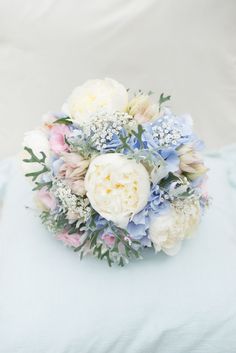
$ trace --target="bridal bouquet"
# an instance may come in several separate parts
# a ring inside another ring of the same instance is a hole
[[[198,224],[204,209],[208,203],[206,187],[206,169],[200,153],[203,144],[192,131],[192,119],[189,115],[176,116],[164,104],[171,98],[162,94],[157,102],[151,92],[146,94],[140,90],[131,95],[124,86],[112,79],[103,80],[90,80],[75,89],[62,108],[62,114],[45,114],[41,128],[25,133],[23,164],[26,177],[32,178],[33,188],[41,219],[50,232],[54,233],[55,237],[79,253],[81,258],[85,255],[92,254],[99,259],[106,259],[109,265],[116,263],[122,266],[132,257],[141,258],[144,247],[153,247],[156,252],[163,251],[170,256],[176,254],[180,248],[183,240],[191,235]]]

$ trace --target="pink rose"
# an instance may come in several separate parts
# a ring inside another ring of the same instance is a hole
[[[78,154],[74,153],[63,153],[62,157],[65,163],[60,167],[58,176],[63,179],[65,180],[65,181],[75,194],[80,195],[85,195],[84,179],[87,169],[89,165],[89,160],[85,160],[83,157]]]
[[[66,151],[70,148],[69,147],[65,141],[65,136],[67,136],[68,135],[70,131],[68,127],[66,125],[60,124],[56,124],[51,128],[50,132],[50,136],[49,141],[50,147],[53,152],[57,154],[61,154],[61,153]]]
[[[49,191],[48,191],[46,187],[43,187],[42,189],[38,191],[38,198],[43,205],[47,208],[51,210],[55,209],[56,207],[56,200],[52,193]]]
[[[81,235],[83,235],[79,233],[67,234],[69,233],[65,231],[57,235],[57,239],[63,241],[65,245],[72,247],[78,247],[81,243]]]
[[[104,233],[102,236],[103,241],[110,247],[112,247],[115,243],[115,236],[111,233]]]

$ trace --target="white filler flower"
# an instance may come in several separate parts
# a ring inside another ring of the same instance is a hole
[[[123,155],[116,153],[111,153],[98,156],[91,162],[85,178],[85,188],[92,207],[104,218],[112,221],[118,226],[124,228],[127,226],[130,218],[144,208],[147,203],[150,191],[150,187],[149,174],[142,164],[130,159]]]
[[[126,88],[121,84],[114,80],[109,78],[106,78],[103,80],[98,79],[86,81],[83,85],[76,88],[74,90],[63,107],[63,111],[79,123],[86,122],[90,118],[92,118],[92,114],[97,111],[102,110],[107,112],[112,113],[116,111],[125,111],[128,103],[128,94]]]
[[[49,166],[49,162],[50,150],[49,143],[47,135],[42,131],[38,129],[39,130],[32,130],[28,132],[25,133],[23,143],[23,147],[27,147],[32,149],[34,153],[38,158],[42,158],[42,156],[40,152],[44,152],[46,156],[45,164]],[[43,168],[40,164],[36,163],[30,163],[22,162],[22,164],[23,170],[25,174],[34,172],[38,171]],[[24,150],[21,154],[21,158],[23,159],[27,159],[30,157],[27,151]]]
[[[155,248],[156,252],[163,250],[166,254],[171,255],[175,255],[180,250],[182,241],[184,238],[190,235],[198,224],[200,220],[201,212],[199,202],[198,200],[190,198],[191,199],[179,200],[174,202],[171,207],[169,212],[161,215],[156,216],[151,219],[149,231],[149,236],[152,241]]]

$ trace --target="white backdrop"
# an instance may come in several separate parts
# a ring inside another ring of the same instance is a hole
[[[132,88],[151,89],[159,94],[163,91],[172,95],[172,105],[177,113],[190,112],[195,120],[197,132],[206,140],[208,148],[214,148],[236,141],[236,0],[95,0],[91,1],[77,0],[0,0],[0,158],[18,152],[24,131],[32,128],[40,122],[40,116],[47,111],[59,111],[64,100],[75,86],[90,78],[112,77]]]

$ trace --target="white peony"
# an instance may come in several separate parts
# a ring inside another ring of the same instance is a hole
[[[128,103],[128,95],[127,91],[123,85],[114,80],[109,78],[106,78],[103,80],[98,79],[86,81],[83,85],[76,88],[74,90],[63,107],[63,111],[73,119],[80,123],[86,122],[93,113],[100,110],[104,110],[109,113],[112,113],[116,111],[125,111],[126,107]]]
[[[147,203],[150,191],[150,187],[149,174],[142,164],[130,159],[123,155],[116,153],[111,153],[109,154],[104,154],[97,157],[92,161],[85,177],[85,188],[90,202],[93,208],[104,218],[112,221],[118,226],[122,228],[126,227],[130,218],[144,208]]]
[[[40,152],[44,152],[46,156],[46,160],[44,164],[49,165],[49,161],[50,151],[49,143],[47,135],[44,132],[40,130],[31,130],[33,131],[26,132],[24,136],[23,145],[23,147],[28,147],[32,149],[35,155],[39,158],[43,157],[42,156]],[[24,173],[25,174],[38,171],[42,169],[42,166],[38,163],[28,163],[23,161],[22,164],[23,169]],[[21,157],[23,159],[29,159],[30,157],[29,153],[27,151],[23,150]]]
[[[161,215],[156,216],[151,219],[149,231],[149,235],[157,252],[163,250],[166,254],[170,255],[174,255],[180,250],[181,244],[183,239],[191,234],[194,230],[200,220],[201,212],[200,208],[199,201],[194,199],[187,199],[183,200],[174,201],[169,212]]]

